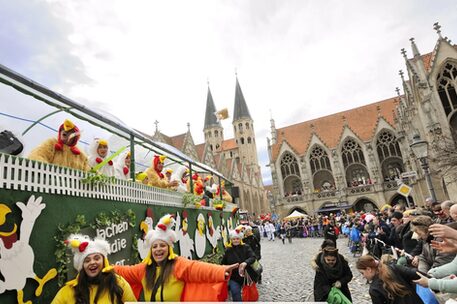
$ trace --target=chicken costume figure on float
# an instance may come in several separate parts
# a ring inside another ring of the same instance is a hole
[[[170,188],[174,187],[178,185],[177,181],[170,182],[164,174],[162,173],[164,162],[167,157],[164,155],[155,155],[153,161],[153,166],[148,168],[145,173],[147,174],[148,178],[148,185],[157,187],[162,188]]]
[[[177,241],[177,237],[173,228],[175,221],[172,215],[166,214],[159,221],[154,230],[148,232],[146,239],[151,248],[147,257],[142,263],[130,266],[124,266],[118,265],[114,266],[115,271],[126,279],[132,287],[132,288],[138,300],[142,294],[145,301],[163,302],[167,301],[178,302],[208,302],[225,301],[227,298],[227,281],[232,270],[238,268],[239,264],[225,265],[218,265],[192,260],[182,257],[176,255],[173,250],[173,244]]]
[[[58,136],[57,138],[51,138],[45,141],[33,150],[31,152],[28,159],[61,166],[89,172],[90,168],[87,156],[76,146],[80,138],[80,132],[77,126],[74,125],[70,120],[66,119],[63,124],[59,127]]]
[[[92,168],[103,162],[108,155],[109,150],[108,141],[103,139],[96,138],[90,145],[88,150],[88,154],[89,166]],[[114,162],[110,159],[106,164],[97,170],[99,173],[109,177],[115,176]]]
[[[178,181],[178,185],[176,190],[181,193],[191,192],[190,191],[187,183],[189,175],[189,170],[188,168],[184,166],[180,166],[175,172],[174,174],[174,178],[173,179]]]
[[[123,151],[117,158],[115,162],[114,168],[115,170],[115,177],[121,180],[129,180],[130,178],[131,155],[130,151]]]
[[[220,189],[222,188],[222,199],[227,202],[230,203],[232,203],[232,198],[230,194],[225,190],[225,182],[223,181],[221,181],[221,187],[217,186],[217,191],[216,189],[215,197],[219,198],[220,196]]]

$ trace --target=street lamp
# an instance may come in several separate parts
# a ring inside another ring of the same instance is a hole
[[[430,174],[428,160],[428,142],[421,139],[419,134],[413,135],[413,140],[410,146],[415,156],[420,162],[425,175],[426,182],[429,190],[430,195],[434,203],[437,201]]]

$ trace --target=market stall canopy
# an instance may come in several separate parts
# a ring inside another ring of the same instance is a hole
[[[286,220],[290,220],[300,218],[306,218],[309,216],[306,214],[300,213],[300,212],[296,210],[291,213],[291,214],[284,218]]]

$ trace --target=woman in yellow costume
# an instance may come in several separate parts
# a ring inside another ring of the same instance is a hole
[[[96,303],[112,303],[137,302],[130,285],[120,276],[115,274],[113,267],[109,265],[107,257],[110,251],[109,243],[107,241],[100,239],[91,240],[87,237],[82,235],[71,235],[69,239],[65,242],[72,248],[74,255],[73,264],[78,273],[77,277],[73,280],[68,282],[65,286],[61,288],[53,300],[51,304],[62,304],[85,303],[89,304]]]
[[[215,198],[219,198],[220,196],[220,192],[222,187],[222,198],[225,202],[232,203],[232,198],[230,194],[225,190],[225,182],[223,181],[221,181],[221,187],[217,186],[217,190],[215,194]]]
[[[170,182],[162,172],[164,163],[166,156],[162,155],[155,155],[153,161],[153,167],[148,168],[145,173],[148,175],[148,185],[157,187],[162,188],[170,188],[178,186],[178,182],[176,181]]]
[[[171,301],[175,302],[182,301],[224,301],[227,296],[227,281],[232,270],[238,268],[238,264],[224,266],[196,261],[177,256],[173,251],[173,243],[176,242],[176,236],[173,229],[174,221],[173,217],[168,214],[161,218],[155,229],[148,232],[145,238],[151,247],[148,257],[141,263],[133,266],[114,266],[116,272],[124,277],[130,284],[137,298],[143,293],[143,297],[145,301]]]
[[[76,169],[89,172],[90,168],[86,155],[77,146],[80,136],[80,132],[77,126],[74,125],[68,118],[59,128],[57,140],[56,138],[51,138],[42,143],[31,152],[28,158],[32,160],[43,162]]]

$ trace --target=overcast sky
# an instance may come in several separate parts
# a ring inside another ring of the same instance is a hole
[[[0,0],[0,63],[78,102],[110,112],[130,126],[151,134],[155,131],[154,121],[158,119],[160,131],[170,136],[185,133],[189,121],[196,144],[203,141],[203,129],[208,79],[217,109],[228,107],[231,116],[233,112],[236,72],[254,122],[259,153],[265,184],[272,183],[267,167],[266,138],[269,134],[270,110],[278,128],[395,96],[395,88],[401,86],[398,70],[405,69],[400,49],[405,48],[411,58],[410,37],[414,37],[422,55],[432,51],[438,37],[432,25],[438,20],[442,26],[442,34],[457,42],[457,1],[396,1],[305,1],[271,0],[205,1],[70,0],[64,1]],[[223,122],[226,139],[233,136],[231,118]],[[21,109],[25,117],[35,118],[32,111]],[[0,106],[5,110],[6,101],[0,94]]]

